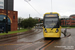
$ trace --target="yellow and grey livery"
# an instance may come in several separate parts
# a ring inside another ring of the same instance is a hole
[[[49,13],[45,13],[43,19],[43,34],[46,39],[48,37],[53,38],[60,38],[61,34],[61,28],[59,20],[59,14],[56,12],[51,12]]]

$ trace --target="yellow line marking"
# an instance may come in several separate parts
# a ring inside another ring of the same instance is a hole
[[[25,45],[23,44],[0,44],[0,46],[11,45]],[[29,43],[27,44],[31,44],[33,43]]]
[[[58,44],[58,42],[55,43]]]

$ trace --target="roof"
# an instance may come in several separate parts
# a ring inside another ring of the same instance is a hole
[[[75,14],[71,15],[69,16],[71,17],[75,16]]]

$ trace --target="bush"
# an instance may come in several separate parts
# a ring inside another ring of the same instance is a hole
[[[67,27],[69,26],[67,25],[64,26],[63,24],[62,27]],[[68,27],[70,27],[75,27],[75,25],[72,25]]]
[[[34,25],[35,27],[35,25],[38,21],[37,20],[32,18],[32,17],[27,18],[29,19],[24,19],[21,23],[21,24],[23,27],[24,28],[32,28]]]

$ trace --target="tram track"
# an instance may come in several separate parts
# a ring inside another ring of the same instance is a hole
[[[6,41],[5,42],[17,40],[16,39],[18,40],[19,39],[30,36],[30,35],[37,34],[43,31],[42,30],[41,31],[36,30],[36,31],[30,33],[30,34],[22,34],[17,36],[12,36],[8,38],[0,39],[0,42]],[[22,36],[25,35],[25,36]],[[38,31],[38,32],[37,31]],[[18,38],[18,39],[17,39]]]
[[[52,42],[55,40],[52,40],[45,45],[38,50],[41,50]]]
[[[37,32],[39,31],[36,31],[30,34],[23,36],[21,34],[21,37],[17,36],[20,37],[18,39],[24,38],[32,35],[41,33],[43,31],[41,30],[42,31]]]
[[[50,41],[43,45],[36,49],[37,50],[43,50],[50,44],[55,40],[50,40]]]

